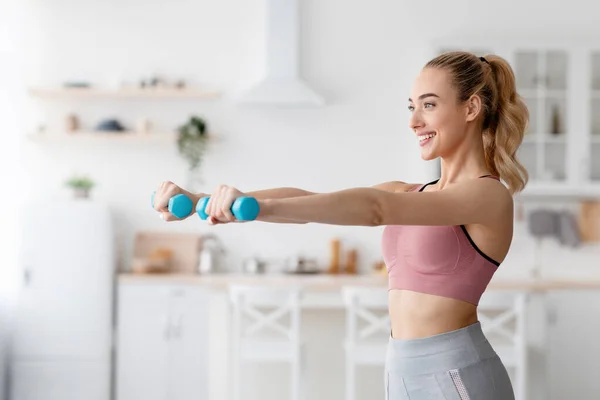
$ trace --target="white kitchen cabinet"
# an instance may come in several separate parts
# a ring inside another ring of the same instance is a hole
[[[528,106],[530,113],[530,123],[524,140],[518,152],[519,159],[529,172],[529,183],[521,196],[555,196],[580,197],[584,195],[600,195],[600,44],[577,41],[544,41],[504,38],[500,40],[469,39],[445,39],[433,45],[433,55],[450,50],[465,50],[474,52],[478,55],[497,54],[505,58],[511,65],[516,76],[517,90]]]
[[[548,400],[578,399],[585,400],[597,399],[600,392],[600,382],[598,378],[600,369],[600,343],[597,339],[600,326],[600,294],[596,291],[574,290],[572,291],[558,291],[546,294],[546,302],[549,313],[549,318],[547,326],[547,385]]]
[[[208,296],[201,288],[175,284],[150,284],[120,283],[118,291],[117,353],[116,400],[136,400],[142,398],[148,400],[199,400],[206,399],[208,395],[208,320],[207,316]]]

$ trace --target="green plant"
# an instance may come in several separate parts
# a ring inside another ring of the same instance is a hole
[[[202,158],[207,146],[208,139],[206,122],[201,118],[193,115],[187,122],[178,129],[178,141],[177,141],[179,153],[185,158],[188,163],[190,170],[195,170],[201,165]]]
[[[66,185],[74,189],[88,190],[92,189],[95,185],[94,181],[88,177],[86,176],[73,176],[73,177],[68,180],[67,179]]]

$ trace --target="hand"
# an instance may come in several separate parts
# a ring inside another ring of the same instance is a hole
[[[244,196],[242,192],[233,187],[223,185],[219,185],[215,190],[211,196],[205,208],[205,212],[208,216],[207,222],[211,225],[215,225],[220,223],[243,222],[236,219],[231,210],[231,206],[237,198]]]
[[[160,213],[162,219],[169,222],[172,221],[178,221],[186,219],[187,217],[183,218],[178,218],[169,212],[168,205],[170,198],[178,194],[183,194],[187,196],[192,200],[193,206],[192,211],[189,216],[193,215],[197,203],[200,198],[208,195],[204,194],[194,194],[181,188],[177,185],[169,181],[165,181],[160,184],[154,196],[154,209]]]

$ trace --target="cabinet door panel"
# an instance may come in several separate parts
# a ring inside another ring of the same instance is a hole
[[[169,289],[165,286],[137,285],[120,285],[119,291],[117,356],[117,400],[172,400],[169,391],[169,352],[171,331],[169,317]]]

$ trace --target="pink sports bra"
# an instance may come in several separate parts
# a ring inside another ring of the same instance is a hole
[[[429,226],[393,225],[384,227],[382,239],[383,258],[388,272],[388,289],[403,289],[462,300],[477,305],[483,293],[500,264],[482,252],[472,240],[464,225],[456,226]],[[421,186],[418,191],[422,192],[425,187],[438,181],[436,180]],[[481,177],[498,178],[490,174]]]

